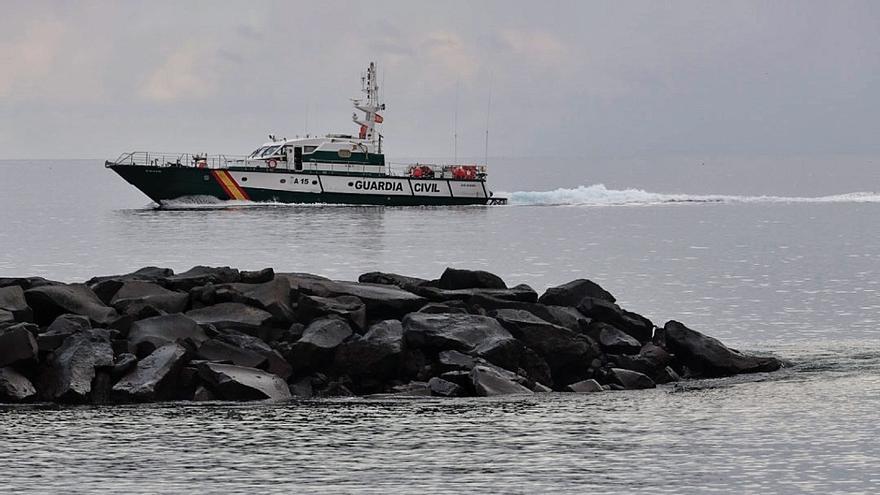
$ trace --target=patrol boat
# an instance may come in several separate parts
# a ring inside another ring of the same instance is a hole
[[[161,206],[171,200],[190,199],[198,202],[228,200],[261,202],[378,205],[472,205],[505,204],[507,199],[496,197],[487,187],[487,169],[485,164],[413,164],[394,166],[386,162],[381,135],[376,127],[383,122],[384,103],[380,103],[376,64],[372,62],[361,78],[363,97],[351,99],[356,110],[351,119],[360,126],[358,135],[339,134],[291,139],[269,136],[270,140],[246,156],[146,152],[140,151],[126,153],[104,164]]]

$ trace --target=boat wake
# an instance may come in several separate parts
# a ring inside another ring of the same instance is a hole
[[[539,205],[553,206],[559,205],[606,206],[671,204],[690,203],[880,203],[880,193],[868,192],[855,192],[836,195],[816,197],[763,196],[670,194],[649,192],[641,189],[609,189],[602,184],[544,191],[497,192],[497,196],[509,198],[509,204],[518,206]]]

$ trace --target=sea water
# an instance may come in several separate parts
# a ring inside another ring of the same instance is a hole
[[[631,161],[584,163],[570,158],[544,162],[536,175],[533,160],[492,160],[496,194],[509,197],[511,205],[498,207],[410,208],[181,202],[162,210],[95,160],[2,161],[0,169],[0,276],[37,275],[71,282],[156,264],[181,271],[198,264],[311,272],[339,279],[356,279],[360,273],[377,270],[433,278],[447,266],[486,269],[501,275],[509,284],[526,283],[539,290],[580,277],[594,279],[618,297],[620,304],[661,324],[673,318],[740,349],[772,352],[792,363],[784,372],[673,384],[653,390],[586,395],[556,394],[498,399],[410,400],[337,399],[274,404],[172,404],[102,407],[21,406],[0,408],[0,461],[4,466],[4,491],[178,493],[195,488],[217,492],[531,492],[543,490],[576,493],[785,493],[876,492],[880,486],[877,412],[880,408],[880,298],[877,267],[880,254],[880,177],[870,162],[850,157],[839,161]]]

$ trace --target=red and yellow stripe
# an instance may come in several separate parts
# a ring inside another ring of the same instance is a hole
[[[241,188],[227,170],[212,170],[211,173],[214,178],[218,183],[227,195],[229,199],[242,200],[250,200],[249,196],[242,187]]]

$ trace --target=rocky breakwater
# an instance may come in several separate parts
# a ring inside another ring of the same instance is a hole
[[[617,306],[614,296],[590,280],[576,280],[539,294],[526,284],[509,288],[500,277],[483,271],[448,269],[435,281],[384,273],[366,273],[356,282],[333,280],[305,273],[276,273],[271,269],[252,271],[198,266],[178,275],[168,269],[148,267],[129,274],[97,277],[85,283],[68,284],[39,278],[0,278],[0,402],[119,403],[176,400],[284,400],[292,398],[382,394],[454,397],[555,392],[581,393],[646,388],[683,379],[772,371],[783,366],[776,357],[745,355],[674,320],[659,328],[646,318]]]

